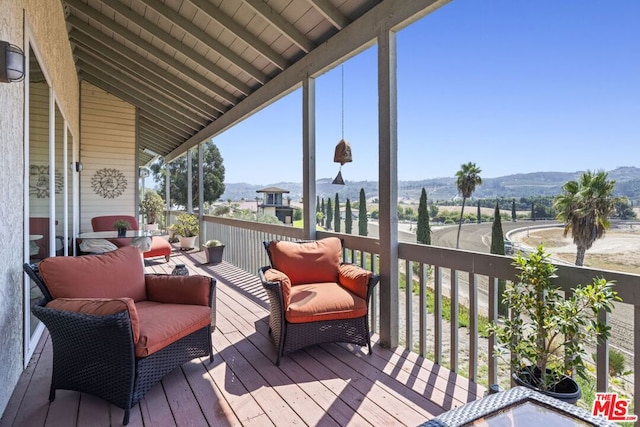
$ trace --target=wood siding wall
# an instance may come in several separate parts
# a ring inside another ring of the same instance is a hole
[[[81,83],[81,130],[80,159],[85,169],[80,175],[80,232],[92,231],[90,219],[95,216],[120,214],[135,215],[137,177],[135,155],[135,107],[86,82]],[[94,188],[95,180],[106,173],[105,169],[123,175],[126,185],[121,195],[111,198],[100,195]]]

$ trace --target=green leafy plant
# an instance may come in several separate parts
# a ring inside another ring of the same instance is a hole
[[[127,221],[122,219],[115,221],[113,225],[114,229],[120,229],[122,228],[129,229],[131,228],[131,224]]]
[[[493,354],[511,363],[512,372],[522,380],[541,390],[550,391],[567,375],[577,374],[580,378],[586,377],[586,369],[583,357],[586,353],[586,346],[610,336],[610,327],[597,320],[599,310],[612,311],[614,301],[620,301],[611,283],[602,278],[595,278],[591,284],[574,288],[571,296],[566,298],[560,288],[552,284],[557,268],[549,262],[549,256],[541,245],[527,258],[518,253],[513,264],[519,272],[516,282],[509,284],[503,296],[504,302],[511,310],[512,315],[492,324],[490,331],[496,335],[499,343]]]
[[[195,216],[185,213],[183,213],[177,216],[176,223],[172,227],[173,232],[179,236],[186,237],[193,237],[198,235],[199,231],[199,224],[198,220]]]
[[[212,239],[214,240],[209,240],[204,243],[203,246],[206,247],[216,247],[221,246],[224,244],[219,240],[218,240]]]
[[[147,189],[145,192],[142,200],[140,204],[140,213],[145,216],[147,224],[152,224],[157,223],[158,218],[164,209],[164,202],[161,196],[155,191]]]

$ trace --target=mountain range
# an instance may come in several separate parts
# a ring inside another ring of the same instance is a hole
[[[538,172],[522,174],[516,174],[493,178],[483,178],[482,183],[473,194],[473,198],[514,198],[557,195],[561,193],[561,187],[568,181],[577,179],[584,171],[574,172]],[[443,177],[414,181],[398,181],[398,199],[406,201],[414,201],[419,199],[422,188],[426,189],[429,200],[445,201],[455,199],[458,195],[455,177]],[[348,199],[358,201],[360,189],[364,188],[367,199],[378,198],[378,181],[346,181],[344,185],[334,185],[331,178],[317,179],[316,193],[321,198],[335,197],[337,192],[341,201]],[[225,191],[219,200],[253,200],[260,195],[255,192],[266,187],[277,187],[290,191],[287,195],[293,201],[300,201],[302,197],[302,183],[284,182],[276,182],[263,185],[240,183],[225,183]],[[617,196],[625,196],[636,206],[640,201],[640,167],[619,167],[608,172],[608,178],[616,181],[614,193]]]

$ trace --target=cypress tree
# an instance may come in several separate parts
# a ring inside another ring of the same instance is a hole
[[[349,198],[346,199],[345,216],[345,232],[348,234],[352,234],[352,213],[351,206]]]
[[[511,211],[512,221],[515,222],[516,222],[516,217],[517,219],[516,212],[516,203],[514,198],[512,201],[512,213]]]
[[[494,220],[492,226],[492,233],[490,251],[491,254],[505,255],[505,249],[503,229],[502,230],[501,220],[498,202],[496,201],[494,216]],[[504,316],[508,315],[508,307],[503,302],[503,295],[506,289],[506,281],[503,279],[498,279],[498,314]]]
[[[321,224],[324,228],[326,218],[325,207],[325,201],[323,197],[321,200],[321,209],[320,211],[323,215],[323,217],[321,221]]]
[[[341,231],[341,227],[340,210],[339,197],[338,193],[336,193],[335,198],[335,206],[334,208],[335,210],[334,214],[335,222],[334,228],[335,232],[339,232]]]
[[[536,203],[532,202],[531,207],[531,219],[532,221],[535,220],[535,204]]]
[[[365,193],[363,188],[360,189],[359,212],[358,225],[359,231],[359,235],[364,236],[368,235],[367,219],[367,215],[366,200]]]
[[[327,198],[326,211],[326,229],[330,230],[332,227],[333,215],[333,211],[331,198]]]
[[[422,188],[419,204],[418,211],[418,220],[417,224],[416,237],[417,243],[427,244],[431,244],[431,232],[429,224],[429,217],[427,207],[427,195],[426,190]]]
[[[477,223],[480,224],[481,222],[481,210],[480,201],[478,201],[477,204]]]
[[[320,207],[320,198],[321,197],[317,196],[316,207],[316,212],[321,212]]]

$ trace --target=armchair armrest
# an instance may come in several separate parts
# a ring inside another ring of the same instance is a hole
[[[266,288],[271,287],[271,288],[278,287],[282,296],[282,303],[284,308],[288,307],[290,302],[291,284],[291,280],[285,273],[273,268],[265,268],[260,270],[260,274],[263,284]]]
[[[213,307],[213,294],[216,280],[210,277],[196,275],[192,276],[178,276],[158,274],[146,274],[145,278],[147,298],[150,301],[165,303],[199,305]]]
[[[374,273],[354,264],[344,263],[340,265],[338,279],[340,284],[355,294],[368,301],[369,296],[371,289],[377,284],[379,277]]]
[[[140,335],[139,330],[139,320],[137,310],[133,301],[131,298],[59,298],[53,300],[46,304],[46,308],[54,310],[97,316],[109,316],[117,313],[126,312],[130,319],[132,332],[134,343],[137,343]]]

